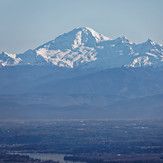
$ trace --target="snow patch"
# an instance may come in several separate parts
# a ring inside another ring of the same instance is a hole
[[[158,56],[154,54],[147,52],[146,53],[146,54],[155,58],[158,58]]]
[[[139,57],[133,60],[132,64],[128,65],[131,67],[137,67],[146,66],[150,66],[153,64],[149,61],[149,57],[145,56],[141,57]]]

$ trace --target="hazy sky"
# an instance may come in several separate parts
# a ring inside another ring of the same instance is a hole
[[[96,31],[105,35],[113,39],[120,36],[126,36],[130,40],[137,43],[146,41],[149,38],[159,43],[163,44],[163,0],[0,0],[0,52],[4,51],[12,53],[18,53],[23,52],[29,49],[33,49],[42,44],[53,39],[61,34],[69,31],[76,27],[83,26],[87,26],[92,28]]]

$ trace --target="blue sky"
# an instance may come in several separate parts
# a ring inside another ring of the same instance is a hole
[[[0,52],[5,51],[11,53],[20,53],[25,51],[29,49],[33,49],[42,44],[53,39],[61,34],[69,31],[76,27],[80,27],[87,26],[92,28],[96,31],[114,39],[120,36],[125,36],[131,41],[139,43],[146,41],[149,38],[158,43],[163,44],[163,0],[0,0]]]

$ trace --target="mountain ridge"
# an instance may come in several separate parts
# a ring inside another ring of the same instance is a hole
[[[88,27],[78,27],[67,33],[65,33],[46,43],[32,50],[30,49],[23,53],[19,54],[9,54],[3,51],[0,55],[0,67],[6,66],[27,65],[52,65],[61,67],[72,68],[78,67],[83,68],[96,68],[100,69],[122,67],[136,67],[155,66],[155,67],[159,66],[163,66],[163,46],[160,44],[158,44],[149,39],[143,43],[137,44],[130,41],[125,37],[119,37],[115,39],[111,39],[103,35],[98,33],[92,29]]]

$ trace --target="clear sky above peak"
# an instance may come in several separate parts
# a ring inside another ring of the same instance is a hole
[[[102,34],[110,38],[114,39],[118,37],[126,36],[129,40],[137,43],[146,41],[149,38],[158,43],[163,44],[163,0],[27,0],[0,0],[0,52],[5,51],[12,53],[20,53],[25,51],[31,48],[33,49],[42,44],[53,39],[59,35],[68,32],[77,27],[89,27]]]

